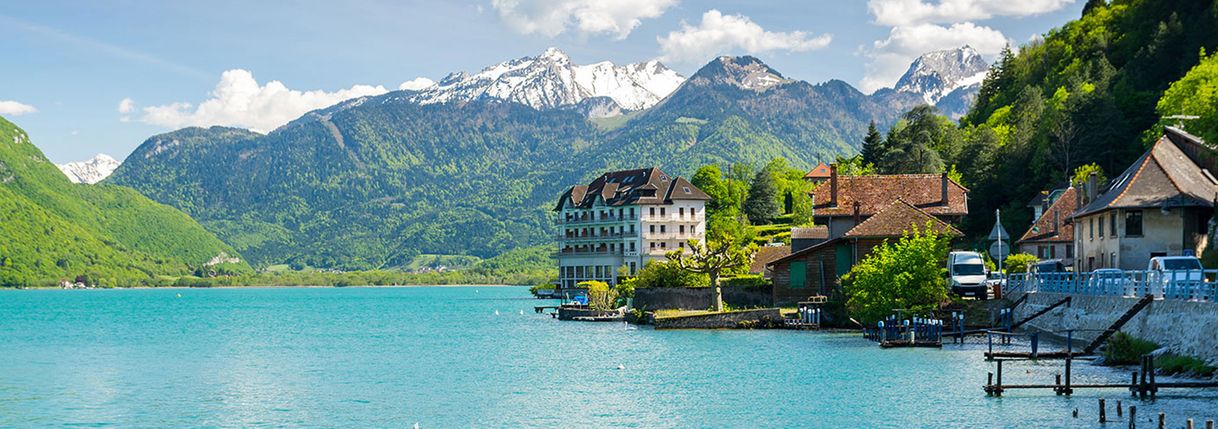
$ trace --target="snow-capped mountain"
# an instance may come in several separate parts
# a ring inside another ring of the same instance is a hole
[[[549,109],[576,105],[590,98],[607,97],[626,110],[639,110],[651,107],[673,91],[684,81],[684,77],[655,60],[619,66],[607,61],[586,65],[574,65],[566,54],[555,48],[549,48],[539,56],[521,58],[490,66],[475,74],[455,73],[411,96],[412,100],[420,104],[469,101],[484,98],[492,98],[521,103],[539,109]]]
[[[907,71],[898,81],[894,89],[899,92],[909,92],[921,95],[928,104],[936,104],[942,99],[956,91],[967,92],[970,87],[979,88],[981,83],[989,69],[989,64],[972,48],[966,45],[960,48],[929,52],[922,55],[915,60]],[[960,92],[953,97],[960,97]]]
[[[99,154],[89,160],[72,162],[57,165],[60,170],[74,183],[79,183],[94,184],[103,180],[112,174],[119,166],[121,162],[105,154]]]

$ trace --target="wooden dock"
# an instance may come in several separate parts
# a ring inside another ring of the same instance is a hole
[[[1126,389],[1131,392],[1132,396],[1143,398],[1148,396],[1155,397],[1159,389],[1212,388],[1218,388],[1218,381],[1193,381],[1157,382],[1154,370],[1154,356],[1147,355],[1143,357],[1139,371],[1132,372],[1129,383],[1094,383],[1072,384],[1072,364],[1073,358],[1068,356],[1065,361],[1064,382],[1061,374],[1055,375],[1054,384],[1003,384],[1002,380],[1004,359],[997,359],[997,378],[993,372],[987,374],[987,382],[983,388],[987,396],[1001,397],[1004,391],[1015,389],[1031,390],[1038,389],[1049,389],[1058,395],[1071,395],[1075,389]]]

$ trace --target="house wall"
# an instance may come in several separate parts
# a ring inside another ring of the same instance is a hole
[[[831,296],[839,287],[837,272],[837,243],[830,243],[803,255],[773,265],[773,304],[779,305],[797,302],[814,295]],[[851,248],[851,266],[869,255],[874,248],[881,243],[883,239],[860,239],[843,241]],[[797,261],[803,261],[806,265],[806,285],[802,288],[791,288],[790,265]]]
[[[1074,269],[1079,272],[1112,267],[1128,270],[1145,270],[1152,255],[1176,256],[1183,255],[1187,249],[1199,255],[1206,242],[1205,237],[1198,224],[1208,220],[1213,210],[1196,208],[1172,208],[1165,213],[1159,209],[1141,209],[1143,234],[1139,236],[1128,236],[1126,229],[1126,213],[1134,210],[1111,210],[1087,216],[1075,218],[1075,241],[1077,253]],[[1117,236],[1112,236],[1109,224],[1112,212],[1117,212]],[[1104,230],[1101,236],[1098,226],[1100,217],[1104,217]]]
[[[1074,266],[1075,260],[1073,250],[1074,242],[1029,242],[1027,243],[1020,243],[1018,251],[1021,253],[1026,253],[1034,255],[1040,259],[1061,259],[1063,264],[1067,266]],[[1042,254],[1041,248],[1045,249]]]
[[[566,208],[560,212],[558,218],[559,233],[558,240],[559,284],[565,288],[572,288],[580,281],[597,280],[615,284],[617,268],[624,266],[631,276],[651,260],[666,260],[665,254],[669,251],[682,248],[689,239],[704,241],[706,228],[704,201],[678,201],[668,205],[635,205],[611,207],[598,198],[589,209]],[[653,225],[656,232],[651,232]]]

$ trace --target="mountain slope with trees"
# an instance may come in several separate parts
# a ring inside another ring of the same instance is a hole
[[[234,273],[251,272],[248,264],[228,261],[238,254],[180,211],[154,202],[133,190],[117,186],[73,184],[29,140],[27,133],[0,117],[0,236],[6,238],[0,244],[0,286],[52,285],[62,280],[83,282],[91,285],[120,286],[158,284],[160,275],[209,274],[213,272]]]

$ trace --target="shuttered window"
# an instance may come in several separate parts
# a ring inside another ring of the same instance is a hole
[[[806,277],[807,273],[806,266],[806,261],[798,260],[792,262],[790,268],[790,287],[793,289],[801,289],[806,287],[807,283]]]

